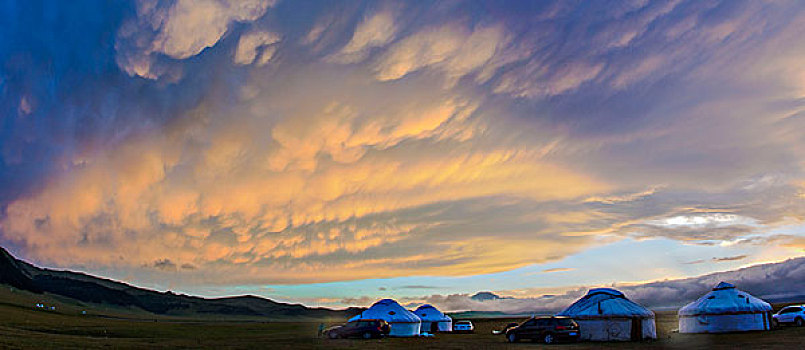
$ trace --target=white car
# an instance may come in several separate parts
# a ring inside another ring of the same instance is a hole
[[[805,305],[791,305],[793,306],[788,306],[781,309],[776,314],[772,315],[773,323],[776,326],[783,324],[793,324],[800,327],[805,325]]]
[[[473,333],[474,331],[474,327],[471,321],[467,320],[460,320],[462,321],[458,321],[453,324],[453,332],[458,333]]]

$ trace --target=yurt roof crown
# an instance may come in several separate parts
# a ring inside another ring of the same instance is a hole
[[[595,288],[588,291],[586,295],[571,305],[559,314],[560,316],[583,317],[654,317],[653,312],[627,299],[623,293],[617,290],[610,288]]]

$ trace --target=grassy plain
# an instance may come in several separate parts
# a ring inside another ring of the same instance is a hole
[[[501,336],[492,335],[491,331],[516,319],[475,319],[476,333],[467,335],[453,334],[440,334],[432,338],[396,338],[372,340],[332,340],[316,338],[318,322],[274,322],[217,320],[213,318],[205,320],[193,320],[161,317],[157,318],[128,313],[99,315],[91,313],[82,316],[80,306],[59,305],[56,311],[46,311],[33,307],[35,296],[16,293],[0,293],[0,348],[105,349],[163,348],[222,349],[286,349],[314,349],[319,348],[342,349],[517,349],[540,348],[573,349],[597,348],[616,349],[712,349],[765,348],[800,349],[805,343],[805,328],[787,327],[773,331],[710,335],[685,335],[672,332],[678,327],[675,312],[657,312],[658,340],[633,343],[584,343],[547,346],[533,343],[507,344]]]

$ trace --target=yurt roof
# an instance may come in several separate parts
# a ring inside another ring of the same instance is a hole
[[[558,314],[559,316],[580,317],[653,317],[654,313],[646,308],[627,299],[623,293],[614,289],[608,288],[596,288],[588,291],[586,295],[572,304],[563,311]]]
[[[417,308],[414,312],[418,317],[424,321],[429,322],[447,321],[451,321],[452,319],[437,309],[433,306],[429,304],[425,304]]]
[[[733,284],[722,282],[717,285],[709,292],[695,301],[685,306],[679,310],[679,315],[684,316],[688,316],[708,314],[734,314],[764,312],[771,311],[772,309],[770,304],[743,291],[738,290]]]
[[[416,323],[421,322],[420,318],[410,311],[401,306],[399,303],[391,299],[382,299],[373,304],[372,306],[358,315],[350,319],[350,321],[361,319],[382,319],[392,323]]]

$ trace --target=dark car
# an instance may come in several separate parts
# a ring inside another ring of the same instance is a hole
[[[509,342],[516,342],[522,339],[527,339],[541,341],[547,344],[555,343],[559,341],[577,341],[579,337],[579,326],[573,319],[565,317],[541,317],[537,318],[531,318],[520,324],[510,324],[503,332]]]
[[[367,319],[362,319],[349,322],[345,325],[328,328],[324,333],[327,337],[331,339],[355,337],[360,337],[365,339],[378,338],[388,335],[390,331],[390,325],[385,320]]]

